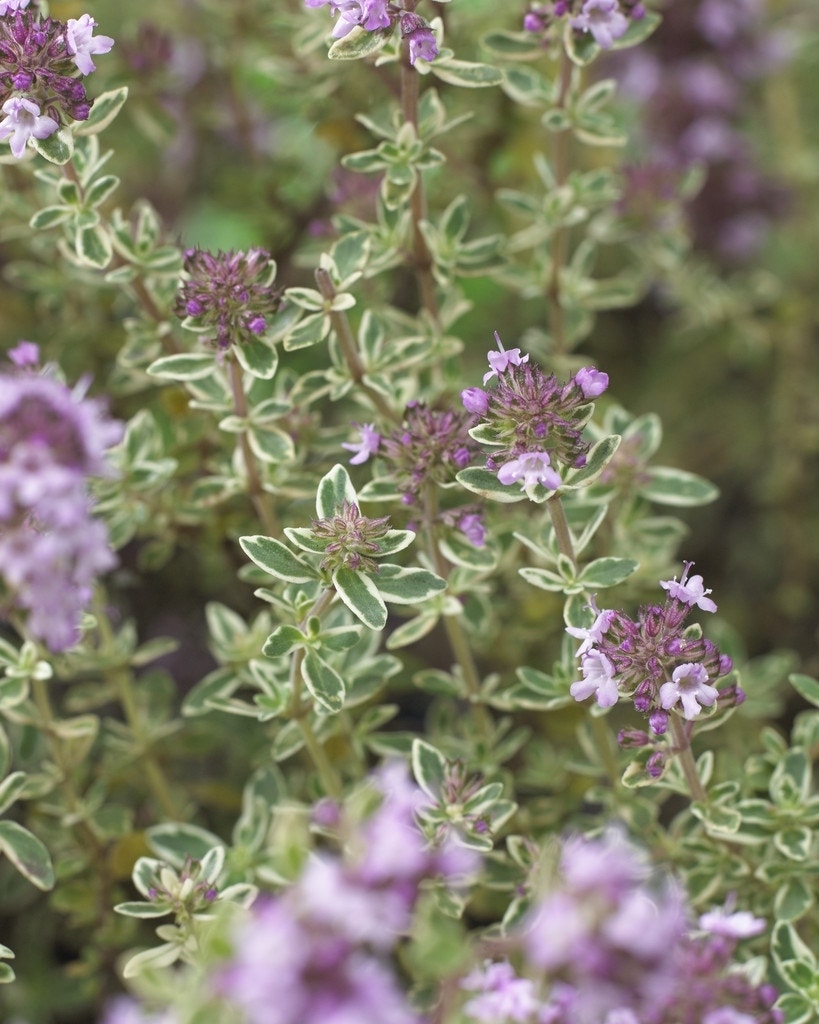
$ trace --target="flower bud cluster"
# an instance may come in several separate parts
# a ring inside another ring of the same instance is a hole
[[[91,55],[107,53],[115,43],[111,37],[93,35],[97,24],[89,14],[64,22],[54,18],[42,18],[34,7],[27,10],[30,0],[3,0],[0,4],[0,107],[5,116],[0,121],[0,139],[9,139],[12,153],[16,158],[22,158],[29,138],[44,139],[55,133],[62,124],[87,119],[91,106],[80,75],[87,75],[96,70]]]
[[[636,621],[620,611],[592,609],[598,614],[590,628],[566,627],[569,634],[583,641],[577,653],[581,660],[582,678],[572,684],[570,692],[577,701],[594,695],[600,707],[612,707],[622,695],[630,695],[637,710],[649,716],[651,733],[662,736],[668,725],[668,712],[680,706],[684,719],[691,720],[720,700],[738,704],[744,697],[736,685],[719,691],[714,684],[732,670],[731,658],[720,653],[714,644],[700,635],[699,627],[686,626],[686,621],[694,607],[710,612],[716,611],[716,604],[709,598],[700,575],[688,576],[693,563],[686,563],[681,579],[660,582],[668,594],[664,604],[645,606],[640,609]],[[636,734],[629,733],[624,739],[627,745],[640,745]]]
[[[337,18],[332,34],[335,39],[346,37],[356,27],[368,32],[391,31],[399,24],[402,39],[408,43],[410,63],[414,65],[417,59],[432,61],[438,54],[437,40],[430,26],[425,20],[414,12],[402,10],[399,5],[388,0],[305,0],[306,6],[313,8],[329,6],[332,14]]]
[[[428,482],[438,485],[452,483],[458,471],[468,466],[478,446],[469,435],[468,430],[475,418],[462,411],[433,409],[422,402],[412,402],[406,409],[402,425],[382,440],[380,452],[392,469],[404,504],[415,505]]]
[[[325,557],[320,564],[320,570],[330,573],[342,567],[368,573],[377,573],[378,567],[373,556],[377,557],[381,550],[378,540],[390,531],[389,516],[370,518],[362,515],[357,504],[345,500],[336,510],[335,515],[312,521],[312,534],[318,541],[328,541],[324,549]]]
[[[208,341],[223,353],[233,344],[240,345],[264,333],[281,302],[281,290],[273,287],[277,269],[268,252],[258,247],[245,251],[212,252],[195,247],[185,251],[182,281],[176,298],[175,313],[185,320],[185,326],[200,333],[216,333]]]
[[[568,17],[571,27],[579,32],[590,33],[597,45],[604,49],[608,49],[625,34],[632,20],[640,20],[645,17],[646,8],[639,0],[574,0],[550,0],[550,2],[532,2],[523,20],[523,29],[535,33],[546,34]]]
[[[110,419],[97,401],[85,398],[84,385],[71,391],[59,381],[38,375],[30,366],[32,343],[23,343],[11,352],[19,370],[0,374],[0,576],[6,588],[1,603],[26,613],[26,628],[32,636],[46,643],[53,651],[65,650],[77,641],[80,616],[90,602],[95,577],[115,565],[104,524],[91,515],[87,478],[107,472],[104,451],[121,438],[121,426]]]
[[[496,387],[490,391],[476,387],[465,389],[461,396],[465,409],[482,418],[482,422],[471,431],[498,448],[487,461],[487,468],[497,470],[499,482],[507,486],[521,481],[521,487],[530,497],[537,484],[554,491],[563,483],[556,465],[576,468],[584,466],[590,445],[581,436],[592,410],[589,400],[598,397],[608,387],[608,375],[589,367],[582,368],[568,382],[560,383],[554,374],[546,375],[517,349],[505,350],[496,332],[498,351],[488,352],[489,371],[483,377],[484,386],[493,378],[497,378]]]
[[[179,873],[165,864],[157,865],[154,884],[148,889],[147,895],[151,901],[168,906],[177,918],[190,917],[208,910],[218,897],[219,892],[209,873],[204,872],[201,863],[189,857]]]

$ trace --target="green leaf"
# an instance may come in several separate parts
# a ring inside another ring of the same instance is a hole
[[[802,862],[806,860],[810,854],[812,843],[812,833],[810,829],[804,826],[796,826],[778,831],[774,835],[773,840],[776,847],[783,855],[793,861]]]
[[[777,920],[794,921],[800,918],[811,909],[814,903],[813,893],[807,882],[801,877],[792,877],[778,889],[774,902],[774,908]]]
[[[388,602],[400,604],[413,604],[423,601],[444,590],[447,583],[434,573],[420,568],[405,568],[389,564],[382,564],[373,580],[383,599]]]
[[[33,215],[29,222],[29,226],[34,230],[46,230],[63,222],[71,216],[72,211],[64,206],[55,206],[57,205],[43,208]]]
[[[471,467],[456,473],[456,480],[469,491],[502,503],[513,503],[522,501],[526,497],[517,486],[507,486],[500,483],[496,473],[481,467]]]
[[[136,918],[149,919],[159,918],[167,915],[172,912],[172,907],[170,903],[151,903],[139,901],[131,901],[118,904],[113,907],[114,911],[123,915]]]
[[[373,31],[368,31],[356,25],[350,32],[332,44],[328,52],[328,58],[335,60],[354,60],[363,58],[379,51],[385,45],[392,35],[392,29]]]
[[[330,333],[331,321],[328,315],[322,312],[308,315],[287,332],[283,341],[284,347],[288,352],[312,346],[322,341]]]
[[[303,644],[306,639],[305,635],[295,626],[284,624],[278,627],[273,633],[269,635],[262,649],[263,654],[269,658],[277,658],[288,654],[295,648]]]
[[[524,567],[519,570],[519,574],[529,583],[541,589],[554,592],[561,592],[566,588],[572,585],[560,575],[545,569],[537,567]]]
[[[88,118],[74,126],[74,131],[77,136],[91,135],[99,132],[109,125],[117,115],[128,98],[128,86],[123,86],[116,89],[104,92],[93,101]]]
[[[78,258],[84,265],[103,270],[110,263],[113,253],[110,238],[107,231],[101,226],[97,224],[91,224],[80,229],[77,233],[75,241],[75,251]]]
[[[357,503],[357,496],[346,468],[340,464],[336,464],[319,482],[316,497],[316,509],[318,518],[326,518],[334,515],[337,509],[345,500],[351,503]]]
[[[0,785],[0,813],[4,813],[16,800],[25,788],[25,782],[27,777],[25,772],[17,771],[7,776]]]
[[[279,540],[265,536],[258,535],[238,538],[240,545],[245,553],[254,563],[272,576],[287,582],[298,583],[306,583],[316,578],[316,573]]]
[[[811,950],[801,939],[793,926],[786,922],[777,922],[773,930],[771,942],[771,952],[778,969],[785,963],[796,960],[806,965],[815,971],[817,966],[815,957]]]
[[[185,823],[163,823],[147,829],[145,835],[149,846],[156,856],[178,869],[182,869],[187,857],[200,862],[213,848],[223,846],[222,840],[213,833],[196,825]]]
[[[543,54],[539,39],[531,32],[518,32],[496,31],[488,33],[480,42],[491,52],[503,57],[514,59],[529,59]]]
[[[441,552],[449,561],[455,565],[473,569],[490,570],[496,565],[496,556],[494,551],[487,546],[477,547],[470,542],[461,531],[453,531],[439,540],[439,547]]]
[[[207,353],[186,353],[168,356],[157,359],[147,368],[148,374],[162,378],[180,381],[191,380],[198,380],[209,376],[214,372],[215,364],[215,356]]]
[[[641,495],[657,503],[680,507],[693,507],[709,503],[715,500],[719,494],[718,488],[701,476],[671,467],[649,467],[639,485],[639,491]]]
[[[291,436],[276,428],[268,427],[252,426],[248,432],[248,440],[253,453],[262,461],[276,465],[293,461],[295,457],[295,449]]]
[[[109,195],[118,187],[120,180],[116,175],[102,175],[93,182],[86,192],[85,201],[88,206],[94,208],[102,204]]]
[[[378,538],[377,542],[379,549],[377,557],[381,557],[385,555],[391,555],[407,548],[415,539],[416,535],[414,531],[408,530],[390,530],[383,537]]]
[[[74,150],[74,140],[72,132],[67,128],[63,127],[46,139],[39,140],[35,139],[31,140],[34,149],[49,162],[59,165],[64,165],[72,158]]]
[[[316,701],[331,714],[337,713],[342,710],[345,697],[345,685],[340,675],[313,650],[307,652],[302,665],[302,673],[307,688]]]
[[[351,611],[368,627],[375,630],[383,630],[387,620],[387,609],[373,580],[365,574],[342,566],[333,574],[333,582],[339,596]]]
[[[422,739],[414,739],[411,757],[413,774],[417,783],[428,796],[437,802],[441,796],[446,775],[447,763],[445,757],[434,747]]]
[[[578,578],[578,582],[582,583],[585,589],[589,590],[614,586],[627,578],[634,573],[639,566],[638,562],[630,559],[610,557],[605,557],[594,560],[584,567]]]
[[[788,676],[789,681],[796,691],[807,701],[817,707],[819,707],[819,681],[809,676],[798,673],[793,673]]]
[[[616,452],[619,447],[621,439],[620,435],[611,435],[602,439],[593,446],[588,455],[586,463],[582,468],[570,470],[564,479],[563,490],[574,490],[588,485],[600,475]]]
[[[128,960],[123,969],[123,977],[127,979],[135,977],[147,969],[155,969],[169,966],[178,960],[182,952],[182,945],[168,942],[154,948],[144,950],[136,954]]]
[[[815,1024],[814,1004],[800,994],[792,993],[787,993],[778,999],[775,1005],[784,1015],[784,1024]]]
[[[390,634],[386,642],[386,649],[391,650],[396,650],[415,642],[431,632],[437,623],[439,618],[438,614],[420,614],[403,623]]]
[[[441,62],[435,61],[430,64],[430,69],[435,76],[448,84],[468,88],[480,88],[500,85],[503,81],[503,72],[488,64],[470,62],[454,59]]]
[[[29,831],[13,821],[0,821],[0,850],[23,876],[38,888],[45,891],[52,889],[55,883],[55,876],[49,852],[43,843]]]
[[[278,354],[276,348],[257,337],[231,347],[241,367],[255,377],[268,380],[274,378],[278,365]]]

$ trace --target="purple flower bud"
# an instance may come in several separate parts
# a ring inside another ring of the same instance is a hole
[[[658,709],[653,711],[650,715],[649,720],[650,728],[655,735],[663,735],[667,731],[668,723],[668,716],[667,712]]]
[[[646,765],[646,771],[649,776],[656,779],[661,776],[665,767],[666,759],[666,754],[662,751],[657,751],[648,758]]]
[[[597,370],[592,367],[583,367],[576,374],[574,380],[586,399],[598,397],[607,389],[609,382],[609,378],[607,374]]]
[[[24,340],[21,340],[18,344],[7,353],[10,360],[13,364],[20,368],[25,368],[36,366],[39,362],[39,348],[36,343]]]
[[[458,522],[458,528],[473,546],[479,548],[484,546],[485,541],[486,531],[482,520],[482,516],[478,513],[470,513],[462,516]]]
[[[478,415],[485,415],[489,406],[489,395],[482,388],[476,387],[472,387],[463,390],[461,393],[462,404],[469,412]]]

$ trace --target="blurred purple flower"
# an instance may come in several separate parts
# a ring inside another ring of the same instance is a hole
[[[87,488],[88,477],[107,472],[104,451],[121,437],[121,426],[108,418],[98,401],[86,399],[82,385],[71,391],[58,381],[33,375],[0,375],[0,564],[10,603],[27,614],[27,631],[57,652],[75,644],[80,616],[89,603],[95,578],[115,564],[103,523],[92,517]]]
[[[340,446],[356,454],[349,460],[352,465],[362,464],[377,453],[381,440],[381,435],[376,431],[373,423],[360,425],[354,424],[359,427],[360,438],[359,442],[344,442]]]
[[[610,48],[616,40],[624,35],[629,26],[629,21],[619,8],[618,0],[585,0],[579,15],[571,19],[572,28],[591,33],[595,41],[601,48],[606,49]]]

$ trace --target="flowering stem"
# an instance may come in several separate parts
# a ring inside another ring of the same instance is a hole
[[[318,739],[309,720],[310,703],[302,701],[303,674],[302,669],[306,652],[301,646],[294,652],[291,663],[290,676],[291,695],[289,715],[296,723],[301,733],[305,746],[318,773],[327,794],[335,799],[340,799],[342,792],[341,781],[324,748]],[[320,618],[330,606],[335,598],[335,591],[331,588],[324,588],[299,624],[300,629],[305,629],[310,618],[315,617]]]
[[[568,229],[559,225],[555,230],[551,242],[551,263],[550,276],[547,288],[547,296],[549,303],[549,321],[554,353],[559,355],[567,353],[568,346],[561,292],[561,272],[566,260],[568,241]],[[566,184],[569,173],[569,151],[571,136],[569,128],[555,131],[552,150],[554,179],[556,191],[560,189]],[[573,65],[568,55],[564,51],[561,55],[556,109],[561,110],[566,109],[573,69]]]
[[[485,706],[477,702],[480,695],[481,683],[470,645],[459,617],[445,614],[442,618],[451,650],[460,669],[471,700],[472,714],[480,735],[487,737],[492,733],[491,718]],[[427,551],[433,563],[435,571],[443,580],[448,578],[449,568],[438,547],[434,524],[437,513],[437,494],[434,484],[428,483],[425,489],[424,522]]]
[[[251,448],[247,432],[243,430],[238,436],[240,448],[247,475],[248,492],[257,514],[269,536],[277,538],[282,533],[269,495],[263,488],[257,460]],[[230,384],[233,398],[234,411],[237,417],[246,421],[249,412],[247,398],[244,388],[241,368],[231,352],[227,359]]]
[[[31,679],[32,695],[41,719],[41,730],[45,736],[55,763],[60,772],[60,785],[67,801],[68,809],[76,822],[77,828],[85,841],[97,856],[97,863],[101,869],[105,862],[105,848],[99,837],[85,817],[82,802],[71,777],[70,768],[65,758],[60,738],[56,728],[56,720],[48,693],[47,682],[35,677]]]
[[[105,672],[106,681],[114,684],[128,725],[138,747],[147,782],[164,815],[172,821],[181,821],[181,816],[161,768],[149,747],[149,740],[144,731],[133,688],[133,677],[129,667],[121,665],[113,667]],[[115,640],[108,617],[105,611],[101,591],[95,595],[95,615],[102,648],[113,649]]]
[[[436,330],[440,328],[440,311],[437,296],[434,276],[432,272],[433,260],[420,226],[426,215],[426,200],[422,178],[419,172],[410,200],[413,242],[413,261],[422,305],[428,314]],[[419,123],[418,112],[419,90],[419,76],[410,62],[409,40],[403,40],[402,45],[401,76],[401,102],[404,122],[412,125],[417,135]],[[414,10],[415,4],[408,5],[408,10]]]
[[[576,567],[577,562],[572,540],[562,503],[559,497],[555,494],[548,498],[546,504],[551,520],[558,546],[559,551],[571,560],[572,565]]]
[[[376,409],[388,420],[396,422],[399,418],[380,393],[371,387],[364,379],[366,368],[362,362],[352,330],[345,312],[331,309],[329,315],[343,355],[352,379],[359,389],[365,394]],[[328,272],[321,267],[314,272],[318,288],[325,300],[332,302],[338,293]]]
[[[675,745],[675,750],[680,760],[680,764],[686,779],[692,799],[698,802],[706,803],[708,799],[707,794],[698,775],[691,747],[689,734],[686,727],[677,715],[671,714],[670,719]]]

